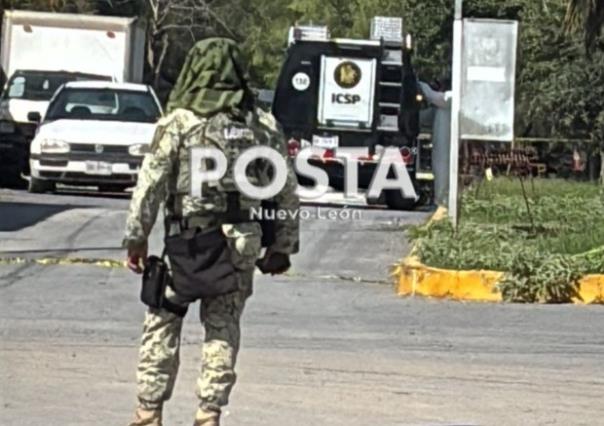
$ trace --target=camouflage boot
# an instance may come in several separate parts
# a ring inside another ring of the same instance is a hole
[[[141,408],[138,408],[135,413],[135,419],[127,426],[162,426],[162,413],[161,409],[153,410],[149,410]]]
[[[202,410],[201,408],[197,410],[193,426],[219,426],[220,422],[219,421],[220,415],[220,411],[216,411]]]

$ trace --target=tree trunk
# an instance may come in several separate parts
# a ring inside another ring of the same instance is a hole
[[[601,148],[600,151],[600,182],[603,187],[604,185],[604,148]]]
[[[157,89],[159,86],[159,82],[161,71],[162,66],[169,46],[169,40],[168,35],[165,31],[161,38],[161,52],[157,61],[155,65],[154,74],[153,87]]]

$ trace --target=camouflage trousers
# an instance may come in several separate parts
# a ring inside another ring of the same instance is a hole
[[[233,261],[238,270],[239,291],[211,298],[201,299],[200,304],[200,320],[206,330],[201,355],[202,364],[197,383],[197,392],[201,409],[218,410],[227,404],[231,390],[236,380],[235,365],[240,343],[240,319],[247,299],[252,293],[254,262],[260,251],[260,232],[250,232],[239,225],[224,225],[227,238],[233,250]],[[163,309],[150,308],[146,313],[139,355],[139,362],[137,372],[138,396],[140,407],[148,409],[158,409],[171,397],[179,366],[179,351],[183,319],[178,316]],[[167,297],[173,302],[178,303],[178,296],[168,290]]]

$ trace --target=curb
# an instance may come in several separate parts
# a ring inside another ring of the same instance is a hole
[[[395,290],[399,296],[420,296],[443,299],[449,299],[463,301],[502,302],[502,294],[496,290],[496,286],[503,276],[504,272],[484,270],[452,270],[435,268],[424,265],[416,255],[416,245],[414,245],[409,256],[404,259],[400,264],[396,265],[393,274],[395,278]],[[604,304],[604,275],[588,275],[579,280],[579,293],[582,299],[573,299],[574,304]],[[441,219],[446,215],[446,209],[439,208],[429,220],[428,224]]]
[[[412,256],[403,260],[396,273],[397,291],[398,296],[421,296],[445,299],[492,302],[502,302],[501,294],[495,291],[495,286],[504,273],[493,271],[466,271],[448,270],[429,267],[422,264],[416,256]]]

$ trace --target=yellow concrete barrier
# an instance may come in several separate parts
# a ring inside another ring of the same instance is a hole
[[[580,294],[583,300],[583,303],[593,303],[604,304],[604,275],[587,275],[580,280]],[[581,301],[575,301],[575,303],[581,303]]]
[[[489,302],[502,302],[502,294],[496,290],[496,285],[503,278],[504,272],[484,270],[470,270],[466,271],[441,269],[427,266],[422,263],[416,255],[416,246],[414,245],[409,257],[405,258],[401,264],[395,266],[393,273],[397,294],[401,296],[420,296],[446,299]],[[582,300],[574,299],[573,302],[579,304],[604,304],[604,275],[587,275],[580,280],[580,295]],[[439,208],[429,220],[428,224],[445,218],[447,212],[445,208]]]
[[[405,260],[398,270],[398,294],[408,296],[416,295],[439,298],[448,298],[458,300],[491,301],[501,301],[501,295],[494,291],[495,285],[503,274],[499,272],[487,271],[460,271],[435,268],[424,266],[417,258],[413,257]]]
[[[458,300],[492,302],[498,302],[502,301],[501,293],[497,291],[496,286],[503,276],[502,272],[483,270],[475,270],[465,271],[441,269],[426,266],[421,263],[417,257],[411,255],[396,267],[394,273],[396,280],[396,290],[399,296],[420,296]],[[604,303],[604,275],[588,275],[580,280],[580,293],[582,300],[572,300],[579,304],[589,304]]]

